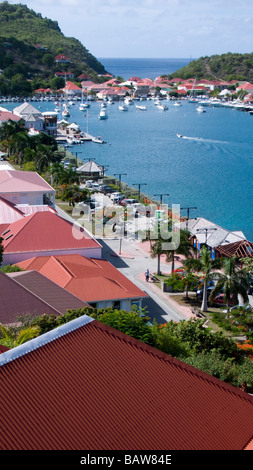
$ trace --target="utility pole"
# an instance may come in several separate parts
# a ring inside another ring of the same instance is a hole
[[[185,208],[181,208],[181,210],[187,210],[186,226],[186,230],[188,230],[189,213],[189,212],[191,209],[195,210],[198,208],[194,207],[187,207]]]
[[[164,196],[169,196],[169,194],[165,193],[161,194],[155,194],[154,197],[158,197],[159,195],[160,199],[160,206],[162,206],[163,195]]]
[[[140,201],[140,187],[143,185],[148,185],[145,183],[139,183],[137,184],[133,184],[133,186],[138,186],[138,195]]]
[[[213,227],[209,227],[207,228],[197,229],[197,232],[203,233],[204,231],[205,235],[205,243],[207,246],[207,235],[209,231],[215,231],[218,229]]]
[[[81,152],[74,152],[76,156],[76,167],[78,167],[77,156],[77,155],[83,153]]]
[[[124,176],[128,174],[123,174],[121,173],[119,174],[114,174],[114,176],[119,176],[119,189],[121,192],[121,176],[125,175]]]

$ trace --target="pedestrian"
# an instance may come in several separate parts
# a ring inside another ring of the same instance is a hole
[[[147,283],[149,280],[149,269],[147,269],[145,273]]]

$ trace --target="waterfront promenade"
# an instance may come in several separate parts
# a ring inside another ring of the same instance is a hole
[[[157,259],[152,259],[148,250],[148,244],[131,239],[125,238],[121,241],[118,237],[107,239],[98,239],[98,241],[103,247],[103,258],[107,260],[117,268],[124,275],[146,293],[150,296],[141,303],[146,308],[152,322],[154,319],[159,323],[165,323],[171,320],[177,321],[184,320],[188,320],[192,317],[195,317],[190,308],[181,306],[171,298],[170,294],[164,292],[151,281],[146,282],[145,277],[145,272],[148,267],[150,273],[155,273],[157,268]],[[171,263],[165,262],[165,258],[161,256],[161,271],[164,273],[170,273],[171,269]],[[176,263],[176,267],[180,264]]]

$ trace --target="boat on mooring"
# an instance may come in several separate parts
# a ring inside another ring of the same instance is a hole
[[[100,113],[99,114],[99,118],[100,120],[104,120],[108,118],[108,116],[105,110],[106,109],[101,109]]]

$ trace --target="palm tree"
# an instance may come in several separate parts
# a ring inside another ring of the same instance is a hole
[[[170,250],[167,255],[167,259],[172,261],[171,272],[173,272],[175,268],[175,254],[182,255],[186,257],[184,258],[192,258],[193,254],[196,250],[196,249],[191,243],[189,239],[190,235],[190,233],[186,230],[180,230],[180,243],[174,250]]]
[[[40,332],[40,328],[36,326],[22,329],[16,337],[15,333],[11,331],[12,330],[8,328],[1,324],[0,325],[0,329],[3,338],[0,341],[1,344],[9,348],[13,348],[22,344],[38,336]]]
[[[28,132],[22,131],[12,136],[10,140],[9,151],[11,155],[17,155],[17,157],[16,162],[20,164],[20,166],[23,162],[24,154],[26,148],[29,148],[30,144],[29,141],[29,137],[27,133]]]
[[[244,303],[248,303],[248,298],[249,276],[244,270],[237,268],[237,261],[235,256],[230,258],[223,258],[223,273],[218,275],[218,279],[217,283],[210,296],[211,301],[216,295],[222,291],[224,292],[224,299],[226,303],[228,313],[232,297],[238,304],[238,295],[242,296]]]
[[[66,185],[72,184],[79,181],[79,176],[80,176],[77,171],[70,166],[70,167],[66,169],[61,163],[54,163],[51,168],[51,173],[56,184],[68,184]]]
[[[212,272],[216,269],[220,269],[222,266],[222,259],[216,259],[212,260],[210,251],[208,250],[206,246],[203,246],[200,253],[200,258],[196,259],[194,258],[185,260],[183,263],[184,266],[189,269],[190,268],[198,272],[202,272],[204,276],[204,285],[203,298],[201,307],[201,311],[206,312],[207,310],[207,287],[208,283],[213,277],[218,274]]]
[[[41,144],[37,146],[36,151],[36,167],[39,173],[43,172],[46,168],[47,169],[54,158],[54,152],[52,148],[44,144]]]
[[[171,271],[174,272],[175,258],[175,254],[179,254],[183,255],[187,258],[192,257],[195,249],[191,244],[189,240],[189,232],[185,230],[180,230],[180,241],[179,245],[175,243],[175,248],[169,249],[166,246],[166,241],[162,237],[159,230],[159,225],[158,228],[158,234],[157,238],[151,245],[151,257],[157,256],[158,263],[157,274],[159,275],[161,274],[160,267],[160,258],[162,254],[166,254],[166,261],[172,261],[172,266]],[[172,239],[170,242],[170,247],[174,245]],[[169,224],[171,227],[172,232],[172,222],[170,219]],[[150,239],[150,233],[146,239]]]
[[[157,239],[152,243],[151,244],[151,257],[154,258],[157,256],[157,275],[161,275],[160,262],[161,255],[165,252],[163,248],[164,240],[158,235]]]
[[[25,122],[22,118],[18,121],[8,120],[9,121],[3,123],[0,128],[0,140],[8,140],[13,136],[18,133],[24,131],[28,133],[28,132],[25,128]]]

